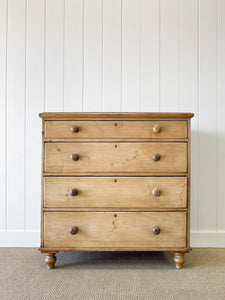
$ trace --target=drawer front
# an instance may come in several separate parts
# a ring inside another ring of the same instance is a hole
[[[67,173],[65,172],[89,174],[90,173],[127,173],[164,172],[168,173],[175,172],[187,172],[187,143],[169,143],[149,142],[141,143],[137,142],[133,143],[123,142],[110,143],[104,142],[98,143],[94,142],[90,143],[82,142],[74,142],[72,143],[45,143],[45,172],[54,172]],[[153,155],[159,154],[161,158],[157,161],[153,160]],[[79,154],[79,160],[72,160],[71,157],[72,153],[74,159],[78,158],[73,154]]]
[[[44,177],[44,203],[45,207],[49,207],[86,208],[135,208],[139,209],[150,208],[185,208],[187,204],[187,200],[186,196],[187,192],[187,178],[183,177]]]
[[[186,247],[186,212],[46,212],[44,215],[44,247],[72,247],[76,248],[83,247],[147,247]],[[152,227],[159,226],[160,230],[159,234],[153,234]],[[78,232],[73,235],[70,232],[71,228],[75,226],[78,228]]]
[[[157,138],[187,138],[187,121],[159,121],[154,121],[45,121],[45,138],[70,138],[74,139],[81,138]]]

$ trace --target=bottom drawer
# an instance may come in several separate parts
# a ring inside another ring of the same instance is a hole
[[[44,212],[44,247],[48,248],[59,247],[65,248],[69,247],[74,248],[83,248],[125,247],[133,248],[142,247],[156,248],[167,247],[186,247],[186,212]],[[152,229],[155,227],[156,231],[154,234]],[[159,226],[160,232],[156,232]]]

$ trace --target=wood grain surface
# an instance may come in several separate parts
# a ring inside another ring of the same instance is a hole
[[[132,247],[186,247],[186,212],[45,212],[44,217],[44,247]],[[70,228],[77,225],[78,229],[77,235],[70,235]],[[154,235],[151,229],[155,226],[160,226],[160,234]]]
[[[153,138],[157,139],[166,138],[187,138],[187,121],[143,121],[123,121],[119,120],[109,121],[82,121],[77,120],[73,121],[45,121],[45,137],[50,139],[57,138],[71,138],[75,139],[88,138],[125,138],[123,139],[134,138],[138,139],[141,138]],[[71,129],[72,126],[78,126],[79,129],[78,132],[73,132]],[[156,133],[154,131],[154,126],[160,126],[160,132]]]
[[[187,177],[44,177],[44,206],[47,208],[114,208],[135,208],[140,210],[144,208],[186,208],[187,204]],[[78,195],[73,196],[69,193],[73,189],[78,189]],[[160,196],[153,196],[153,190],[157,188],[160,192]]]
[[[157,173],[164,172],[187,172],[187,143],[132,143],[126,142],[104,143],[105,142],[97,143],[78,143],[45,143],[45,172],[60,172],[64,173],[69,172],[88,174],[90,172],[95,172],[96,174],[99,172],[111,173],[122,172],[126,175],[126,172],[140,173],[147,172],[153,172]],[[79,160],[75,161],[71,160],[71,154],[78,153],[79,155]],[[152,156],[157,153],[159,153],[161,157],[159,161],[153,161]]]

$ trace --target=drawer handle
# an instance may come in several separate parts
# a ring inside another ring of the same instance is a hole
[[[152,229],[152,231],[154,235],[158,235],[160,232],[160,227],[158,226],[154,226]]]
[[[70,190],[70,195],[73,196],[77,196],[78,194],[78,189],[75,188]]]
[[[154,188],[152,192],[153,196],[156,197],[160,196],[161,193],[159,189],[158,188]]]
[[[78,227],[76,226],[72,226],[74,227],[71,227],[69,232],[70,232],[71,235],[73,235],[77,234],[78,230]]]
[[[74,125],[72,126],[71,127],[71,131],[75,133],[79,131],[79,126],[75,125]]]
[[[155,155],[154,153],[152,157],[153,161],[159,161],[161,157],[160,154],[156,153]]]
[[[157,134],[160,133],[161,129],[161,126],[157,124],[155,126],[154,124],[153,131],[153,132]]]
[[[71,159],[75,161],[79,160],[79,154],[75,153],[74,153],[72,154],[71,155]]]

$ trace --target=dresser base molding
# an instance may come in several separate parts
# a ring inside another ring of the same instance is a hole
[[[42,247],[38,249],[41,253],[56,253],[60,251],[106,251],[160,251],[164,252],[165,251],[177,253],[179,252],[183,253],[187,253],[193,249],[191,248],[175,248],[165,247],[161,248],[157,247],[158,248],[148,247],[132,247],[134,248],[128,247],[130,248],[122,247],[83,247],[75,248],[77,247],[69,248],[71,247],[65,248],[61,247],[53,248],[42,248]]]
[[[59,251],[147,251],[170,251],[174,253],[174,259],[175,267],[178,269],[182,269],[185,261],[184,256],[185,253],[189,253],[192,249],[191,248],[183,249],[175,249],[169,248],[165,249],[165,247],[163,250],[158,248],[132,248],[134,249],[128,248],[115,248],[109,247],[111,248],[105,248],[101,247],[101,248],[53,248],[39,248],[38,250],[46,255],[45,260],[46,266],[47,264],[47,269],[53,269],[55,268],[55,264],[57,260],[56,255]]]

